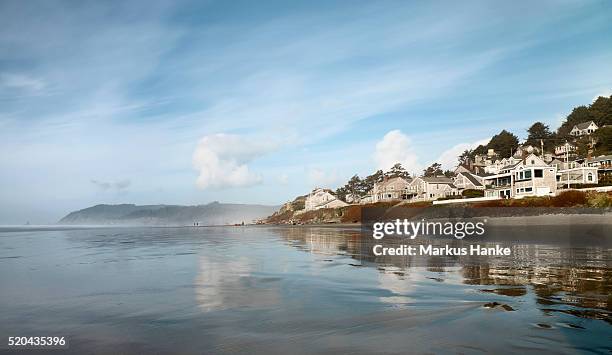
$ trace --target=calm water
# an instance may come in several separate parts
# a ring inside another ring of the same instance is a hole
[[[218,353],[302,353],[325,352],[359,353],[456,352],[585,352],[608,353],[612,350],[612,250],[607,243],[553,243],[547,240],[512,244],[513,256],[474,262],[462,258],[449,263],[431,262],[424,266],[412,266],[412,261],[402,257],[375,258],[371,253],[371,238],[361,237],[358,230],[335,228],[229,227],[225,228],[123,228],[0,232],[0,336],[4,339],[10,335],[66,335],[73,353],[145,352]],[[482,307],[491,301],[511,306],[515,311]]]

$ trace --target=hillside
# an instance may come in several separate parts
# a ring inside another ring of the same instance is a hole
[[[101,204],[70,213],[61,219],[57,224],[70,225],[192,225],[197,222],[201,225],[216,225],[242,223],[249,223],[268,216],[278,209],[278,206],[235,204],[229,204],[214,202],[209,204],[193,206],[167,205],[144,205],[140,206],[132,204],[106,205]]]

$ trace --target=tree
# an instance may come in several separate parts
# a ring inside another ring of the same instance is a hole
[[[385,172],[385,176],[389,178],[400,177],[406,179],[410,178],[410,174],[402,167],[401,163],[396,163],[386,174]]]
[[[455,176],[455,173],[454,172],[450,170],[445,170],[447,171],[443,171],[445,172],[443,173],[445,177],[451,178]]]
[[[358,175],[353,175],[355,176],[351,177],[345,186],[348,195],[359,196],[361,196],[362,186],[362,181],[359,177]]]
[[[487,148],[492,149],[497,153],[498,153],[500,158],[507,158],[511,156],[513,152],[517,149],[519,142],[518,137],[511,133],[503,129],[499,134],[493,136],[487,146]]]
[[[472,150],[466,150],[458,157],[458,161],[460,165],[469,165],[469,164],[472,159]]]
[[[471,151],[471,155],[470,158],[474,159],[475,155],[483,155],[487,153],[487,146],[483,145],[479,145],[478,147]]]
[[[336,197],[341,200],[346,202],[347,191],[344,185],[343,187],[337,188],[335,192]]]
[[[597,130],[594,135],[596,141],[595,148],[598,155],[603,155],[612,154],[612,125],[607,127],[603,127]]]
[[[373,189],[375,183],[379,183],[383,181],[384,174],[382,170],[379,170],[375,172],[375,173],[368,176],[362,180],[362,188],[364,192],[365,190],[364,196],[368,192]]]
[[[550,130],[549,127],[541,122],[536,122],[527,130],[528,136],[525,143],[531,145],[535,147],[540,148],[542,142],[544,143],[544,147],[547,151],[552,147],[554,147],[554,143],[551,139],[553,135]]]
[[[589,112],[592,119],[600,128],[606,125],[612,125],[612,94],[610,97],[606,97],[600,96],[589,106]]]
[[[592,120],[589,110],[588,106],[578,106],[573,109],[571,113],[567,116],[565,120],[562,124],[557,131],[557,135],[562,139],[568,138],[570,132],[574,125]]]
[[[445,174],[444,173],[441,168],[441,164],[437,163],[433,163],[432,165],[426,168],[423,172],[423,176],[428,177],[433,177],[437,176]]]

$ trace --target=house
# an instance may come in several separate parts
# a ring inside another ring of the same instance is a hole
[[[518,163],[520,159],[514,157],[510,157],[508,158],[504,158],[491,163],[489,165],[485,166],[484,171],[487,174],[495,174],[499,173],[500,169],[501,169],[506,166],[511,165]]]
[[[598,184],[598,167],[578,166],[570,166],[570,167],[563,169],[557,171],[557,182],[558,188],[563,188],[568,185],[581,184]]]
[[[395,177],[389,178],[385,177],[383,181],[379,183],[375,183],[371,193],[372,198],[372,202],[388,201],[397,200],[405,200],[410,198],[408,191],[409,184],[413,180],[409,178],[407,179],[400,177]]]
[[[445,177],[418,177],[413,179],[408,189],[412,199],[419,201],[429,201],[452,196],[460,195],[459,191],[455,185],[453,179]]]
[[[335,196],[331,190],[327,189],[320,188],[316,188],[306,197],[305,204],[305,210],[307,211],[320,209],[325,208],[334,208],[348,206],[348,204],[340,200]]]
[[[461,172],[456,174],[455,178],[453,179],[453,183],[458,190],[473,189],[484,190],[483,177],[473,174],[469,172]]]
[[[555,147],[555,155],[558,157],[564,157],[568,156],[569,157],[574,157],[576,156],[577,148],[576,146],[570,143],[566,142],[565,144],[561,145]]]
[[[586,159],[584,165],[591,167],[598,167],[598,177],[600,180],[605,176],[612,176],[612,155],[598,156],[599,157],[589,158]]]
[[[469,167],[470,166],[466,166],[461,164],[457,166],[453,172],[456,175],[463,172],[470,173],[471,171]]]
[[[593,122],[595,121],[587,121],[589,122],[585,122],[575,125],[570,132],[570,135],[577,137],[583,136],[585,135],[589,135],[596,131],[599,127]]]
[[[522,158],[522,157],[533,153],[534,154],[538,154],[540,153],[540,149],[531,145],[522,145],[518,147],[517,148],[517,149],[513,155],[514,158]]]
[[[539,157],[534,154],[530,154],[519,162],[502,167],[498,173],[483,178],[485,186],[485,197],[514,198],[521,198],[527,196],[536,196],[555,195],[557,188],[557,166],[550,166]]]

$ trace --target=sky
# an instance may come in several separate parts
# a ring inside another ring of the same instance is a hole
[[[0,2],[0,224],[53,223],[69,212],[100,203],[171,204],[197,205],[215,201],[238,203],[281,204],[316,187],[338,188],[353,174],[366,175],[400,161],[412,174],[437,161],[451,169],[460,151],[473,147],[505,128],[525,139],[527,127],[539,120],[555,129],[574,106],[591,103],[597,95],[610,95],[612,87],[612,1],[235,1],[5,1]]]

